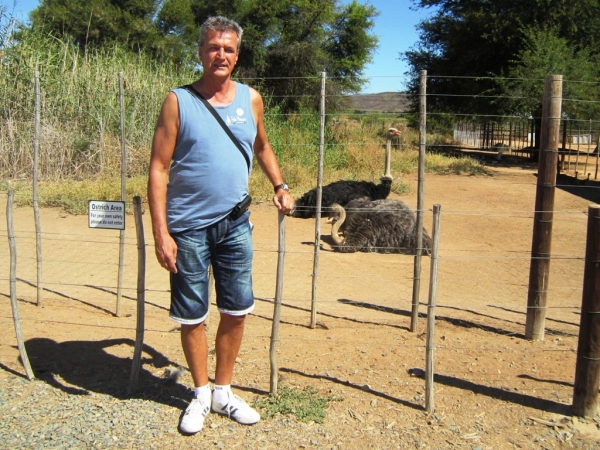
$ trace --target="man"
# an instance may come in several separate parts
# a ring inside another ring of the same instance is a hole
[[[238,148],[198,98],[189,90],[178,88],[169,93],[163,103],[153,139],[149,173],[148,193],[157,260],[164,268],[170,271],[171,295],[170,318],[181,324],[182,347],[195,385],[194,397],[181,420],[180,429],[183,433],[195,433],[201,430],[209,410],[226,415],[243,424],[254,424],[260,420],[260,415],[231,391],[234,364],[241,344],[245,317],[254,307],[251,273],[252,267],[252,241],[248,210],[236,218],[230,212],[248,196],[248,179],[253,152],[263,171],[274,186],[275,194],[273,202],[281,213],[288,213],[295,204],[282,177],[277,160],[265,133],[263,100],[256,90],[232,80],[231,75],[238,58],[242,34],[242,28],[234,21],[218,16],[207,19],[200,29],[199,57],[203,68],[202,77],[190,86],[200,94],[215,108],[242,146]],[[207,365],[208,348],[204,325],[208,312],[208,288],[207,269],[212,264],[220,319],[215,344],[217,358],[214,388],[211,393]]]

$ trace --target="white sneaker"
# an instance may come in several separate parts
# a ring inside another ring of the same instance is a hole
[[[190,434],[199,432],[203,427],[204,420],[210,411],[209,405],[199,398],[194,398],[188,406],[180,422],[180,429],[183,433]]]
[[[260,414],[248,405],[244,400],[230,392],[228,394],[228,403],[223,406],[217,404],[213,395],[212,406],[212,411],[222,415],[225,415],[241,424],[248,425],[254,424],[260,421]]]

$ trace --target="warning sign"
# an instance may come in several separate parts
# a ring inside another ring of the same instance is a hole
[[[88,226],[91,228],[125,229],[125,202],[119,201],[98,201],[90,200],[88,203]]]

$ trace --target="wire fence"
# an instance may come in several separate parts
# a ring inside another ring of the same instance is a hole
[[[552,362],[573,366],[575,342],[578,330],[580,283],[581,260],[570,261],[565,272],[567,281],[550,294],[551,302],[547,317],[547,344],[540,346],[517,345],[523,335],[527,278],[514,262],[527,266],[525,258],[486,256],[480,257],[441,257],[438,293],[436,359],[440,368],[436,372],[437,405],[445,408],[461,401],[463,388],[479,391],[496,388],[489,395],[510,400],[515,388],[537,400],[570,402],[572,390],[568,380],[551,374]],[[392,399],[406,399],[419,405],[423,401],[412,397],[420,378],[407,382],[403,373],[414,368],[422,368],[425,350],[421,326],[416,337],[407,337],[410,312],[412,259],[407,256],[386,255],[394,259],[382,262],[363,254],[353,262],[324,258],[321,263],[329,268],[328,275],[320,274],[317,330],[309,330],[311,280],[309,276],[311,252],[290,248],[286,258],[285,281],[281,322],[279,366],[281,375],[307,374],[378,395],[382,393]],[[53,271],[54,281],[45,283],[44,302],[49,305],[42,314],[30,314],[22,318],[26,331],[35,329],[33,321],[39,325],[37,334],[52,336],[54,327],[71,328],[76,337],[85,329],[91,339],[105,334],[133,338],[136,329],[132,323],[97,321],[101,317],[112,316],[115,307],[116,283],[94,282],[107,276],[116,281],[118,260],[116,256],[100,258],[92,265],[84,256],[109,249],[106,241],[95,243],[96,237],[71,236],[70,246],[80,250],[78,259],[57,258],[61,271]],[[256,318],[259,322],[249,322],[240,364],[265,365],[273,311],[274,271],[277,255],[271,245],[257,243],[254,268],[256,308],[249,319]],[[176,327],[168,321],[168,278],[159,266],[148,270],[146,298],[147,315],[162,318],[148,323],[146,340],[170,360],[185,365],[175,337],[166,339]],[[130,259],[135,245],[127,243],[124,294],[124,317],[135,315],[135,263]],[[35,271],[19,271],[18,291],[21,302],[35,302]],[[66,323],[49,313],[53,307],[61,309],[84,310],[84,314],[74,314]],[[32,239],[17,236],[18,247],[25,257],[18,267],[31,265],[25,259],[27,243],[31,255],[35,252]],[[256,374],[237,380],[251,387],[265,389],[266,381]],[[563,290],[573,291],[572,302],[553,304]],[[44,243],[45,254],[52,255],[51,247],[65,248],[51,236],[52,242]],[[555,386],[540,383],[540,378],[568,381],[563,385]],[[5,351],[13,344],[5,333],[4,362],[15,353]],[[369,268],[367,273],[357,273],[356,265]],[[36,359],[33,368],[40,370],[44,361]],[[152,263],[152,246],[148,244],[148,261]],[[458,391],[441,387],[462,385]],[[4,308],[4,326],[10,325]],[[118,241],[115,235],[110,244],[115,248]],[[2,292],[6,292],[6,279],[2,279]],[[127,347],[117,352],[127,357]],[[498,272],[506,275],[491,281]],[[532,378],[522,381],[523,374],[529,374]],[[507,342],[502,337],[518,338]],[[481,368],[496,367],[492,372]],[[25,332],[26,339],[34,334]],[[212,315],[207,323],[212,327]],[[484,286],[480,279],[489,280]]]
[[[456,206],[442,207],[437,299],[439,334],[436,359],[449,361],[440,380],[450,385],[455,378],[502,390],[514,390],[505,373],[536,369],[538,359],[548,365],[557,360],[572,364],[579,325],[584,264],[586,216],[581,204],[565,198],[554,212],[554,239],[551,260],[551,278],[547,318],[548,345],[507,345],[505,340],[494,343],[495,337],[522,338],[527,309],[535,180],[527,184],[499,184],[501,203],[489,203],[483,192],[478,208],[466,210]],[[391,381],[399,382],[398,367],[423,367],[424,342],[406,335],[411,311],[414,255],[366,253],[339,254],[328,237],[331,226],[322,222],[323,250],[318,275],[318,328],[327,332],[326,336],[309,330],[313,278],[314,232],[312,221],[287,219],[291,237],[287,239],[282,321],[289,326],[281,336],[282,346],[297,350],[283,354],[281,364],[288,372],[319,373],[323,378],[340,379],[389,392]],[[114,315],[119,257],[119,236],[115,230],[88,229],[86,217],[56,217],[57,210],[44,210],[42,220],[43,275],[44,297],[66,307],[75,303],[84,305],[91,316]],[[254,317],[271,321],[275,290],[277,255],[275,210],[265,205],[258,205],[252,214],[260,219],[261,228],[254,231],[254,292],[257,302]],[[17,209],[16,226],[18,298],[22,302],[34,302],[36,286],[36,235],[31,211]],[[147,213],[144,217],[147,254],[145,302],[150,310],[155,309],[166,318],[169,302],[168,276],[154,259],[150,222]],[[135,313],[137,253],[133,220],[128,220],[122,288],[128,316]],[[357,352],[364,357],[363,364],[351,370],[342,363],[331,365],[331,359],[311,351],[317,345],[338,353]],[[586,147],[567,158],[567,164],[580,164],[583,154],[587,164],[597,164],[597,154],[593,156],[593,136],[586,142],[576,134],[568,134],[571,143]],[[588,199],[598,198],[599,186],[558,179],[557,189]],[[0,294],[9,297],[9,251],[4,238],[0,251]],[[528,388],[546,400],[556,393],[568,402],[571,388],[568,384],[559,388]],[[449,179],[446,191],[459,191],[467,185],[476,193],[480,178]],[[266,327],[249,328],[248,340],[265,344],[270,336]],[[477,371],[478,358],[498,360],[497,372]],[[514,209],[512,199],[530,197],[531,209]],[[424,259],[421,276],[424,288],[430,282],[429,259]],[[496,159],[496,163],[519,168],[528,158],[511,161]],[[481,141],[507,144],[506,139],[486,138],[471,146],[484,150]],[[166,334],[173,328],[166,324],[147,331]],[[422,288],[420,318],[425,312],[427,289]],[[74,316],[69,325],[89,325],[89,321]],[[424,227],[430,228],[431,210],[424,210]],[[457,395],[441,395],[441,402],[457,402]],[[42,315],[22,319],[49,324]],[[427,150],[439,148],[439,143],[430,137]],[[493,245],[495,241],[512,243],[507,249]],[[7,228],[0,224],[0,233],[7,235]],[[5,339],[2,346],[12,345]],[[488,183],[480,189],[491,189]]]

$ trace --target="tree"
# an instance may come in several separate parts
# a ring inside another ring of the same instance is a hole
[[[191,8],[191,0],[165,0],[162,4],[157,14],[155,23],[164,38],[163,44],[164,48],[163,54],[170,49],[176,48],[175,53],[180,55],[185,54],[190,60],[194,60],[197,55],[198,33],[198,27],[195,21],[195,17]]]
[[[343,6],[336,0],[217,0],[210,2],[192,0],[192,7],[198,24],[210,15],[221,14],[231,17],[240,23],[244,30],[241,56],[237,66],[237,75],[242,78],[258,78],[263,87],[287,110],[295,110],[302,104],[316,107],[320,86],[319,75],[322,70],[328,71],[328,91],[329,107],[336,108],[340,106],[342,95],[359,92],[365,80],[361,78],[365,67],[371,60],[371,56],[379,41],[372,31],[374,24],[373,19],[379,14],[374,7],[360,4],[355,0]]]
[[[133,51],[145,51],[159,59],[167,57],[172,60],[183,61],[190,57],[190,46],[172,29],[168,27],[172,24],[168,21],[177,12],[186,8],[178,8],[177,1],[167,1],[163,16],[159,16],[159,21],[155,22],[158,12],[157,7],[158,3],[154,0],[89,0],[84,2],[77,0],[41,0],[40,6],[31,12],[30,17],[32,28],[43,33],[48,33],[73,42],[84,50],[89,46],[97,47],[102,45],[118,43]]]
[[[338,0],[164,0],[91,0],[84,2],[77,0],[41,0],[41,5],[31,13],[32,28],[71,40],[81,47],[119,43],[134,51],[143,51],[162,61],[166,60],[197,65],[198,26],[210,16],[223,15],[236,20],[244,29],[241,52],[235,75],[253,84],[259,84],[286,109],[296,109],[303,105],[318,106],[310,94],[319,94],[319,74],[324,68],[330,77],[328,94],[331,108],[340,104],[341,95],[359,92],[365,81],[362,77],[364,69],[377,45],[378,39],[372,32],[377,11],[374,7],[361,4],[356,0],[343,4]]]
[[[590,117],[598,112],[598,105],[594,102],[573,101],[577,99],[598,99],[597,74],[598,57],[591,55],[588,49],[584,48],[577,50],[564,38],[559,37],[556,29],[541,29],[533,27],[524,33],[526,37],[525,43],[506,73],[506,77],[498,78],[498,83],[508,99],[505,108],[511,110],[515,114],[526,116],[539,108],[539,100],[543,95],[543,83],[539,82],[549,74],[558,74],[563,75],[563,114],[570,118],[583,117]]]
[[[426,69],[429,76],[439,77],[428,80],[428,107],[442,111],[466,114],[494,114],[511,113],[516,104],[510,101],[490,101],[489,97],[506,93],[507,84],[496,80],[521,69],[522,77],[530,79],[533,73],[542,78],[552,70],[562,69],[564,74],[585,55],[589,58],[595,58],[600,52],[600,2],[596,0],[581,0],[576,2],[557,0],[422,0],[413,2],[419,8],[435,8],[434,15],[420,24],[420,42],[404,55],[409,64],[412,78],[409,89],[412,93],[418,92],[418,70]],[[528,61],[552,60],[561,59],[564,63],[559,66],[548,64],[533,67]],[[598,71],[586,63],[587,77],[596,76]],[[521,91],[531,93],[531,89],[523,85]],[[539,109],[530,105],[531,113]],[[515,83],[510,83],[512,89],[517,89]],[[472,77],[480,77],[475,83]]]

